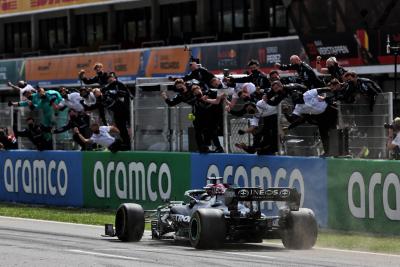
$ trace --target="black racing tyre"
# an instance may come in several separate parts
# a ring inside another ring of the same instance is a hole
[[[135,242],[140,241],[143,235],[144,231],[144,223],[145,225],[144,212],[142,206],[132,203],[122,203],[117,210],[115,220],[116,235],[121,241],[128,242]]]
[[[282,241],[285,248],[292,249],[308,249],[312,248],[315,244],[317,239],[318,231],[318,227],[313,210],[302,208],[297,211],[291,211],[286,220],[286,228],[282,230]]]
[[[190,227],[189,238],[192,246],[198,249],[213,249],[221,247],[225,240],[226,236],[226,225],[224,215],[222,211],[217,209],[198,209],[192,216],[190,222]]]

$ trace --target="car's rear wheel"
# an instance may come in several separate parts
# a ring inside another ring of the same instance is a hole
[[[116,231],[116,235],[121,241],[128,242],[135,242],[140,241],[143,235],[144,231],[144,226],[145,222],[144,215],[144,210],[140,205],[132,203],[125,203],[120,205],[120,206],[117,210],[115,220]]]
[[[312,248],[315,244],[317,239],[318,232],[318,228],[316,220],[313,211],[309,209],[302,208],[297,211],[291,211],[286,220],[286,228],[282,230],[282,241],[285,247],[289,249],[308,249]]]
[[[217,248],[221,247],[225,240],[226,236],[226,225],[224,215],[221,210],[213,209],[198,209],[192,216],[190,222],[190,227],[189,238],[192,246],[199,249],[210,249]]]

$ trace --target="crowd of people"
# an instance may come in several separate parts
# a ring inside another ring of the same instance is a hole
[[[133,96],[126,86],[118,80],[115,72],[105,72],[101,63],[95,63],[94,68],[96,75],[91,78],[86,77],[84,69],[79,72],[79,78],[85,85],[76,90],[70,90],[62,86],[57,90],[47,90],[39,86],[33,87],[22,80],[15,85],[9,82],[9,86],[20,91],[21,97],[19,102],[9,101],[8,106],[13,107],[13,138],[7,134],[8,142],[2,140],[1,145],[3,149],[16,149],[16,137],[27,137],[38,150],[53,150],[53,135],[71,131],[74,142],[79,145],[82,151],[91,150],[101,148],[114,152],[131,149],[129,130],[130,114],[129,109],[130,101]],[[33,115],[26,118],[26,128],[21,130],[17,125],[19,108],[28,108],[34,115],[39,113],[40,121],[36,121]],[[69,119],[65,125],[57,127],[55,120],[59,113],[67,109]],[[91,121],[88,112],[98,111],[99,121]],[[106,114],[110,114],[112,120],[107,120]],[[95,83],[98,87],[90,88]]]
[[[355,103],[358,96],[365,97],[370,103],[369,108],[372,113],[378,93],[383,92],[373,80],[358,77],[357,73],[344,69],[333,56],[328,58],[324,65],[320,56],[316,60],[316,71],[325,76],[323,80],[314,70],[297,55],[292,55],[289,60],[289,64],[275,64],[275,69],[268,74],[261,71],[259,61],[252,59],[248,62],[249,75],[238,77],[225,72],[223,77],[218,77],[200,65],[199,59],[191,57],[189,64],[190,72],[183,77],[169,77],[174,83],[175,96],[171,96],[166,92],[161,92],[161,96],[169,107],[184,103],[193,107],[189,116],[193,123],[198,151],[202,153],[214,152],[219,153],[225,152],[219,139],[223,132],[223,109],[235,116],[251,116],[250,127],[238,131],[238,135],[253,134],[253,141],[251,145],[240,143],[234,145],[248,153],[273,155],[278,153],[278,108],[282,108],[282,112],[290,125],[283,130],[288,131],[305,122],[317,125],[325,154],[330,156],[329,139],[331,130],[337,127],[337,102]],[[26,137],[40,150],[49,150],[53,149],[52,136],[67,131],[72,131],[74,142],[80,146],[81,150],[91,150],[100,146],[113,152],[131,149],[129,127],[130,119],[129,104],[133,96],[126,86],[118,80],[115,73],[104,71],[102,63],[95,63],[94,68],[96,75],[90,78],[85,75],[85,70],[80,71],[79,78],[85,85],[75,91],[62,87],[57,90],[47,90],[38,86],[34,87],[21,80],[15,85],[9,82],[9,86],[20,91],[21,99],[17,102],[9,102],[9,106],[14,106],[14,115],[13,136],[0,130],[0,148],[12,149],[16,147],[16,137]],[[41,110],[39,123],[30,115],[26,120],[27,128],[18,130],[16,123],[19,110],[18,106],[32,111]],[[55,127],[54,116],[68,108],[68,121],[63,127]],[[92,121],[87,113],[97,110],[100,120]],[[280,77],[281,71],[294,70],[298,75]],[[111,115],[112,121],[106,119],[106,113]],[[94,88],[87,87],[94,84],[99,86]]]
[[[252,59],[248,62],[249,74],[241,77],[225,74],[223,78],[218,78],[200,65],[198,59],[192,58],[190,64],[191,72],[182,78],[172,78],[177,94],[170,99],[164,91],[161,96],[169,106],[177,105],[182,102],[192,106],[197,145],[200,152],[224,152],[217,137],[221,131],[221,122],[223,107],[234,116],[251,115],[250,127],[238,131],[238,135],[253,134],[253,141],[251,145],[240,143],[234,144],[239,148],[249,153],[273,155],[278,153],[278,110],[280,103],[285,102],[282,106],[282,112],[290,125],[284,129],[288,131],[305,122],[318,126],[320,137],[323,145],[324,155],[330,155],[329,140],[331,130],[336,128],[338,115],[337,103],[341,102],[349,104],[356,102],[358,96],[366,98],[369,102],[369,108],[372,113],[378,93],[382,92],[381,88],[372,80],[358,77],[356,73],[342,68],[334,57],[328,58],[323,68],[321,56],[316,59],[316,68],[319,73],[324,74],[325,79],[320,78],[314,70],[297,55],[292,55],[289,60],[289,64],[275,64],[275,69],[268,74],[261,71],[259,61]],[[297,75],[281,78],[279,72],[288,70],[295,71]],[[210,145],[215,147],[214,151],[210,151]]]

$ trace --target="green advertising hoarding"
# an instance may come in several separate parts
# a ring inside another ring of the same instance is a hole
[[[189,189],[191,180],[190,175],[190,153],[180,153],[128,152],[109,153],[89,152],[85,152],[83,155],[83,176],[84,206],[95,208],[116,208],[120,203],[131,202],[140,204],[146,209],[153,209],[162,204],[164,199],[177,200],[182,200],[184,192]]]
[[[389,234],[400,234],[400,162],[396,161],[329,159],[328,162],[328,228],[335,229],[370,232]]]

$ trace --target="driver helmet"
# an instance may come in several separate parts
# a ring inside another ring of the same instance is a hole
[[[208,184],[205,189],[208,194],[212,196],[213,195],[220,195],[224,194],[227,188],[222,184],[218,183],[220,184]]]

